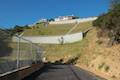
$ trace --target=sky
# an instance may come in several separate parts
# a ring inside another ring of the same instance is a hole
[[[97,16],[108,11],[109,7],[109,0],[0,0],[0,28],[10,28],[16,25],[29,25],[34,23],[39,20],[43,18],[54,18],[60,16],[73,15],[81,17],[86,17]]]

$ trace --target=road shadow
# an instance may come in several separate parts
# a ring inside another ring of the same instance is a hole
[[[108,80],[104,78],[99,76],[99,75],[94,74],[94,73],[81,68],[80,67],[72,66],[72,68],[77,76],[81,76],[80,79],[83,80]]]
[[[106,79],[101,77],[93,73],[78,67],[77,67],[70,63],[69,64],[67,63],[63,63],[62,58],[61,60],[54,62],[56,63],[50,63],[52,62],[45,63],[45,66],[41,69],[40,70],[33,73],[29,76],[23,79],[24,80],[108,80]],[[73,77],[77,78],[76,79],[72,78]],[[71,77],[69,77],[70,75]]]

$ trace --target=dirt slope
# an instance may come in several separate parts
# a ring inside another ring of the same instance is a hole
[[[80,57],[83,57],[79,59],[76,65],[80,67],[84,68],[90,71],[95,73],[96,74],[101,76],[109,80],[120,80],[120,66],[119,68],[120,64],[120,45],[115,45],[111,47],[107,47],[107,40],[103,40],[103,43],[99,43],[99,39],[97,38],[97,34],[96,29],[94,29],[90,31],[87,36],[89,36],[88,42],[89,42],[87,47],[85,47],[84,53],[85,54]]]

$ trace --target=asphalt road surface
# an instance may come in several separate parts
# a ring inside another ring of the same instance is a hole
[[[46,66],[41,70],[34,73],[30,76],[24,79],[25,80],[107,80],[105,79],[100,77],[95,75],[95,74],[92,73],[79,68],[72,65],[56,65],[50,64],[52,65],[48,65]]]

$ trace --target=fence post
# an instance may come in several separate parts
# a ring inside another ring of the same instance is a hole
[[[31,42],[31,64],[33,60],[33,44]]]
[[[19,62],[20,54],[20,37],[18,37],[18,44],[17,49],[18,47],[17,54],[17,64],[16,65],[18,70],[19,66]]]

